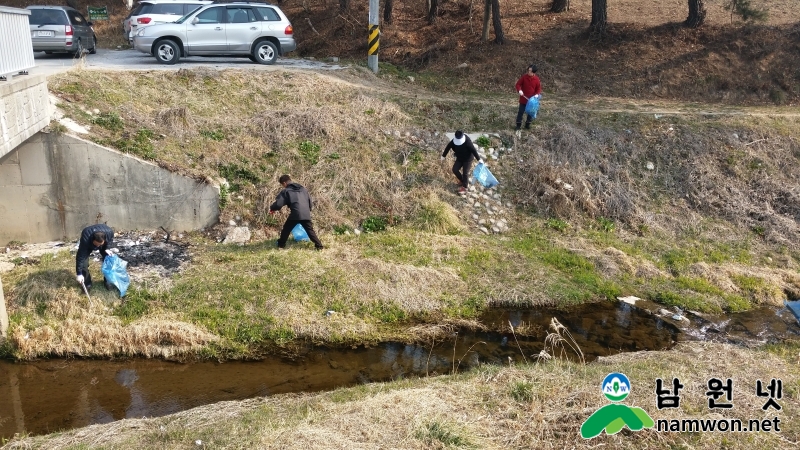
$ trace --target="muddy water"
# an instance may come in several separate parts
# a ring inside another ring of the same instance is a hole
[[[339,387],[406,377],[452,373],[454,365],[459,372],[480,364],[505,364],[522,361],[524,354],[529,360],[542,349],[548,326],[553,316],[568,328],[588,359],[626,351],[666,349],[683,336],[674,324],[645,310],[622,303],[603,303],[582,306],[572,310],[494,311],[486,314],[481,320],[489,329],[509,332],[461,330],[436,337],[435,341],[417,345],[394,343],[385,343],[371,348],[337,349],[310,347],[302,349],[292,358],[273,357],[257,362],[195,363],[187,364],[137,359],[117,361],[73,360],[52,360],[23,363],[0,362],[0,436],[9,437],[18,432],[39,434],[128,418],[160,416],[219,401],[234,400],[292,392],[329,390]],[[517,331],[516,339],[510,332],[509,321]]]

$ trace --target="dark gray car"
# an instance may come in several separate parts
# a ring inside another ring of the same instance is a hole
[[[72,53],[78,56],[87,51],[93,55],[96,51],[97,41],[91,23],[78,11],[70,7],[56,6],[29,6],[25,9],[30,10],[29,22],[34,52],[43,51],[48,54],[53,53]]]

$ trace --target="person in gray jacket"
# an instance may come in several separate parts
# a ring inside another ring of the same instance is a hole
[[[302,225],[317,250],[322,250],[324,247],[317,236],[311,219],[312,201],[308,192],[303,186],[297,183],[293,183],[289,175],[284,174],[279,178],[279,182],[284,189],[277,195],[276,200],[270,207],[270,214],[275,213],[286,205],[290,210],[290,214],[283,226],[277,245],[280,248],[285,248],[286,242],[293,228],[298,224]]]

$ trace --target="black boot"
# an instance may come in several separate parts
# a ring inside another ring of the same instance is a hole
[[[526,122],[525,125],[525,129],[530,129],[531,125],[531,122]]]

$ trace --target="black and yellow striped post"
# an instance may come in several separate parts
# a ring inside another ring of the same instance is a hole
[[[378,16],[379,6],[379,0],[370,0],[369,4],[368,37],[368,66],[374,73],[378,73],[378,57],[380,33]]]

